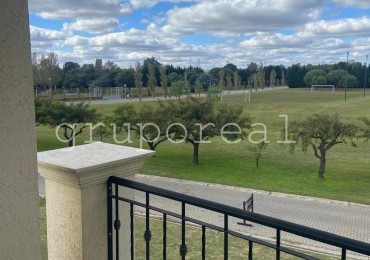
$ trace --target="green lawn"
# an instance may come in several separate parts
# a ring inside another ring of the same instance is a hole
[[[364,99],[362,91],[348,91],[347,96],[347,103],[344,102],[344,92],[317,91],[312,93],[308,89],[302,90],[282,90],[256,93],[252,95],[252,103],[244,104],[244,95],[224,95],[223,102],[243,104],[245,113],[253,117],[253,122],[265,123],[268,131],[268,138],[271,143],[261,159],[260,168],[256,168],[254,158],[245,148],[248,144],[247,139],[238,144],[227,144],[219,138],[212,139],[212,144],[200,144],[200,166],[192,166],[192,146],[188,144],[177,145],[166,142],[158,146],[156,156],[147,162],[141,172],[146,174],[239,186],[265,190],[326,198],[370,204],[370,161],[369,157],[370,143],[358,139],[356,148],[345,144],[338,145],[331,149],[328,154],[327,169],[324,181],[318,181],[316,175],[319,162],[310,150],[305,154],[298,149],[292,156],[289,152],[288,147],[275,143],[281,139],[280,135],[284,125],[284,118],[279,118],[279,114],[287,114],[290,120],[302,118],[314,113],[335,112],[340,114],[343,118],[355,121],[358,116],[370,116],[370,98]],[[42,151],[66,146],[56,140],[54,130],[46,127],[38,127],[38,150]],[[99,112],[108,115],[113,111],[117,104],[95,105]],[[78,137],[77,144],[89,139],[86,133]],[[139,145],[135,139],[133,146]],[[111,138],[103,141],[112,142]],[[150,101],[145,104],[154,105]],[[254,130],[262,130],[260,126]],[[258,140],[260,136],[253,136]]]

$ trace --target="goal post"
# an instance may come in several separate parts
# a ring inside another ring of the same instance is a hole
[[[332,93],[335,92],[335,85],[312,85],[311,88],[311,92],[315,91],[317,89],[321,89],[319,90],[325,89],[327,89],[331,90]]]

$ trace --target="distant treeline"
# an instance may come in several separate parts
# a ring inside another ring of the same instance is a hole
[[[330,84],[339,87],[344,87],[346,83],[348,87],[364,87],[366,66],[358,62],[344,62],[334,64],[314,65],[305,65],[297,64],[287,67],[283,65],[265,65],[252,62],[245,68],[239,68],[230,62],[223,67],[216,67],[206,71],[196,66],[182,67],[170,65],[163,65],[154,58],[147,58],[142,63],[137,63],[134,68],[121,68],[113,62],[107,61],[103,65],[95,64],[87,64],[81,65],[74,62],[66,62],[61,69],[58,62],[58,56],[54,53],[50,53],[38,59],[34,54],[32,58],[34,86],[40,89],[46,89],[53,87],[69,89],[78,88],[83,89],[99,87],[123,87],[132,88],[139,84],[134,75],[140,75],[142,87],[149,87],[150,68],[154,68],[154,72],[157,86],[162,86],[163,77],[161,81],[161,73],[165,72],[167,84],[170,88],[175,81],[184,81],[192,92],[200,84],[205,91],[214,86],[224,89],[241,89],[247,87],[262,88],[286,85],[292,88],[309,87],[314,84]],[[367,78],[369,78],[370,69],[367,69]],[[366,87],[370,86],[368,82]]]

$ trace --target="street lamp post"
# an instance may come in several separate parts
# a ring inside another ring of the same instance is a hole
[[[349,52],[347,52],[347,56],[346,71],[346,75],[345,90],[345,101],[346,103],[347,96],[347,92],[348,78],[348,64]]]
[[[364,86],[364,99],[366,94],[365,93],[366,89],[367,77],[367,66],[368,68],[367,64],[368,60],[368,55],[366,55],[365,69],[365,73]]]

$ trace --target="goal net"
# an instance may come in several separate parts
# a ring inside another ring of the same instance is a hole
[[[335,86],[333,85],[312,85],[311,88],[311,92],[318,90],[325,90],[329,91],[328,90],[332,92],[335,92]]]

